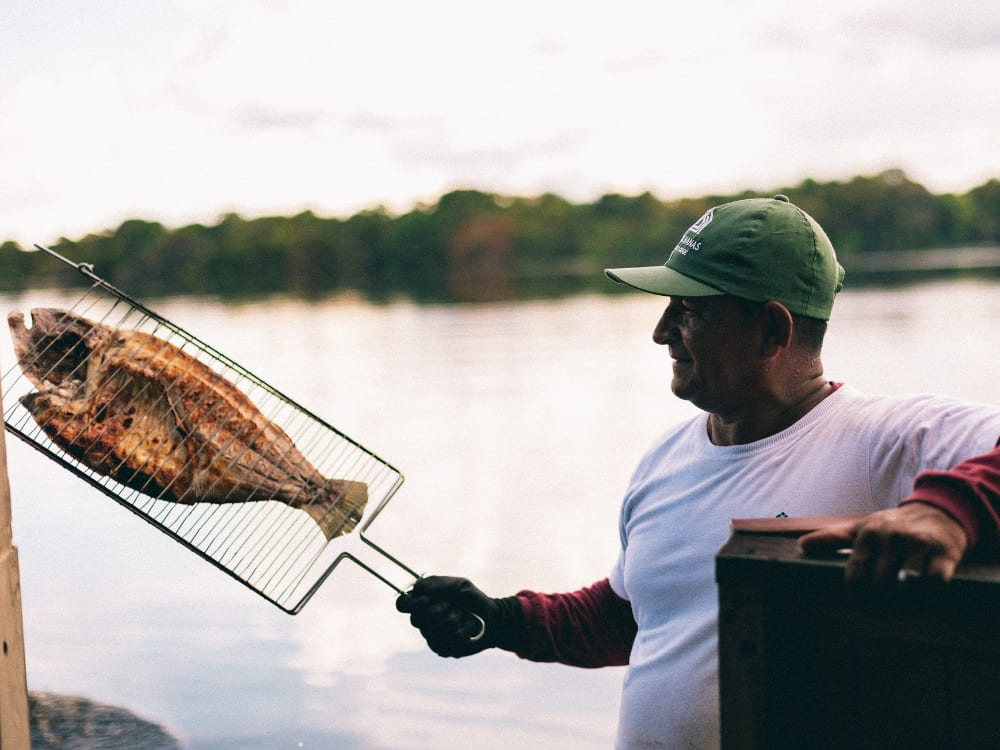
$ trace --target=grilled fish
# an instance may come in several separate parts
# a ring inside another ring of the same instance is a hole
[[[142,331],[115,328],[57,309],[40,308],[31,310],[32,328],[26,328],[23,313],[11,312],[8,321],[20,369],[37,388],[19,399],[37,423],[58,446],[92,470],[150,496],[178,503],[235,503],[275,500],[309,513],[328,539],[352,531],[361,517],[368,498],[366,483],[324,477],[295,446],[286,433],[262,414],[238,387],[175,345]]]

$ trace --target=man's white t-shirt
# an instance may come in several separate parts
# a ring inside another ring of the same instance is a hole
[[[617,748],[719,748],[717,665],[717,592],[714,580],[714,556],[727,540],[732,518],[860,514],[893,507],[910,493],[916,474],[925,469],[947,469],[964,459],[990,451],[1000,438],[1000,407],[971,404],[935,396],[871,396],[842,386],[791,427],[755,443],[733,446],[715,446],[709,441],[705,414],[666,432],[640,462],[628,487],[620,515],[621,555],[609,578],[614,592],[631,602],[638,628],[624,682],[617,740]]]

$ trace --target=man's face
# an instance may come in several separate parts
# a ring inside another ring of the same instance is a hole
[[[760,335],[741,300],[727,295],[702,297],[672,297],[654,331],[653,338],[656,343],[667,346],[673,362],[671,389],[677,397],[690,401],[703,410],[727,418],[736,418],[744,410],[751,407],[752,386],[758,382],[756,369],[759,363]]]

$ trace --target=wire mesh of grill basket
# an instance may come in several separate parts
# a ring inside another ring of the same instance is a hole
[[[69,309],[31,311],[31,326],[19,322],[22,311],[9,311],[16,362],[3,362],[2,396],[6,429],[286,612],[298,613],[342,559],[350,559],[399,592],[403,588],[364,560],[369,549],[410,582],[418,575],[372,542],[364,533],[404,481],[397,469],[210,346],[101,279],[89,264],[77,264],[48,249],[40,248],[82,274],[91,285]]]

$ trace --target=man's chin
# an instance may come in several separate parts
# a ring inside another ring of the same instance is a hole
[[[691,401],[695,398],[696,394],[694,389],[690,387],[690,385],[684,381],[680,381],[675,377],[671,383],[671,390],[674,396],[682,400]]]

